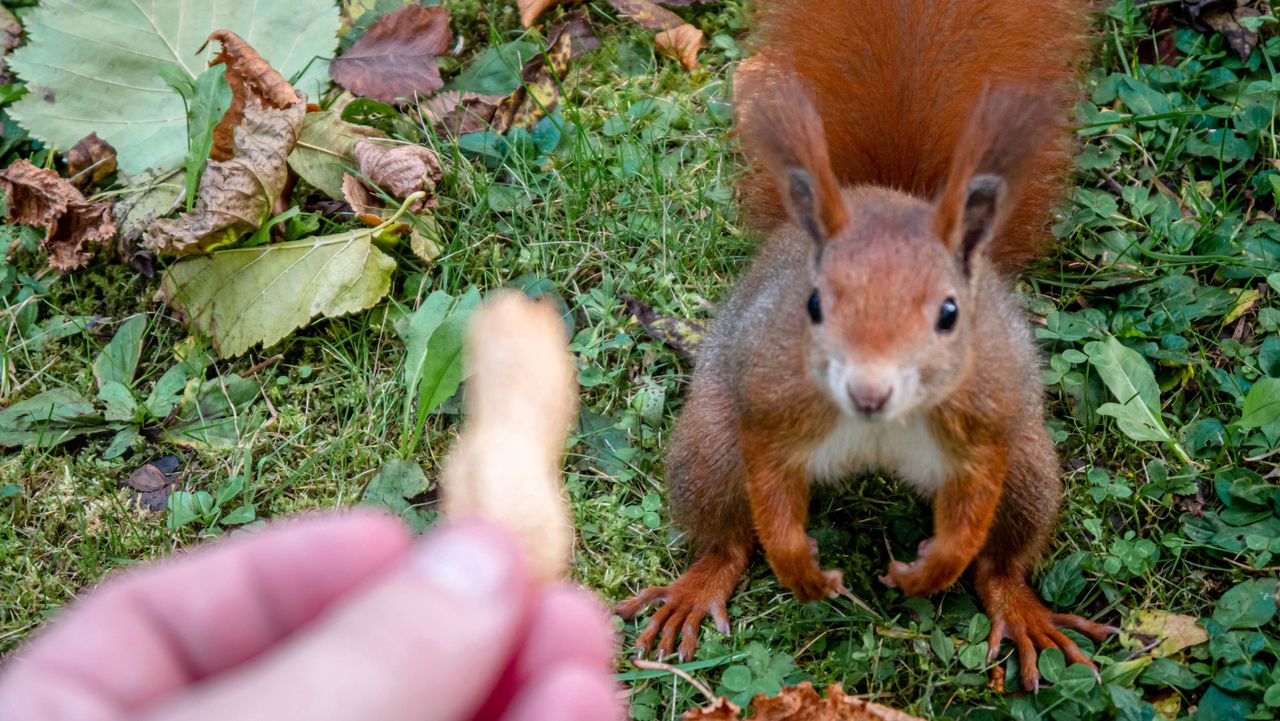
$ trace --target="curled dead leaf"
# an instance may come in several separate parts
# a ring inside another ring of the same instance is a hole
[[[227,161],[209,161],[203,174],[194,210],[172,219],[159,220],[147,230],[144,237],[145,244],[160,253],[179,255],[206,251],[235,241],[244,234],[255,230],[270,218],[272,206],[284,187],[288,173],[287,158],[297,139],[305,113],[305,103],[299,102],[282,110],[266,106],[254,95],[244,108],[243,121],[235,130],[235,156]]]
[[[0,188],[8,197],[10,222],[47,228],[40,248],[48,253],[50,266],[61,271],[69,271],[83,266],[93,257],[92,245],[101,245],[113,236],[116,229],[109,202],[89,202],[82,193],[53,171],[37,168],[24,158],[0,172]]]
[[[761,694],[752,699],[751,708],[753,721],[923,721],[917,717],[892,708],[847,695],[838,683],[828,686],[826,698],[821,697],[809,681],[783,688],[777,696],[770,698]],[[688,711],[683,717],[683,721],[736,721],[740,718],[735,707],[724,699],[718,699],[710,707]]]
[[[354,145],[354,153],[360,172],[372,182],[400,201],[417,191],[425,191],[426,195],[411,207],[411,212],[416,212],[425,207],[432,207],[437,203],[434,194],[435,187],[442,176],[442,169],[438,158],[434,152],[424,146],[407,144],[391,146],[363,138]]]
[[[467,419],[460,437],[446,459],[442,479],[444,511],[452,516],[474,515],[498,521],[514,532],[528,556],[536,579],[549,582],[562,578],[571,560],[574,536],[562,482],[563,447],[578,406],[575,366],[570,355],[564,323],[551,305],[532,300],[516,290],[492,294],[475,314],[468,329],[465,356],[470,373],[466,393]]]
[[[466,134],[487,130],[498,106],[505,97],[496,95],[487,95],[466,91],[443,91],[418,104],[419,113],[426,124],[431,125],[439,137],[456,137]]]
[[[703,32],[691,24],[684,24],[675,28],[659,32],[655,38],[655,43],[658,50],[664,54],[677,59],[686,70],[692,71],[700,67],[697,57],[698,53],[702,46]]]
[[[263,107],[282,110],[303,102],[303,98],[283,76],[277,71],[244,40],[230,30],[218,30],[210,34],[197,53],[202,52],[209,41],[218,41],[222,46],[221,52],[210,61],[210,66],[222,63],[226,64],[226,76],[232,90],[232,103],[214,130],[214,142],[210,154],[211,159],[220,161],[232,158],[237,150],[234,129],[241,124],[248,98],[257,97]]]
[[[521,24],[523,28],[529,28],[543,12],[555,5],[567,1],[565,0],[517,0],[516,4],[520,15]]]
[[[378,213],[382,206],[372,195],[359,179],[349,174],[344,174],[342,182],[342,194],[356,216],[368,225],[375,226],[383,222]]]
[[[628,314],[635,317],[648,335],[666,344],[689,362],[694,362],[696,348],[705,336],[706,330],[704,325],[695,321],[679,318],[658,315],[651,305],[625,294],[621,296]]]
[[[80,141],[63,156],[68,167],[69,182],[82,190],[105,179],[117,170],[115,149],[94,132]]]
[[[671,30],[686,23],[676,14],[648,0],[608,0],[609,4],[622,15],[643,27],[656,30]]]
[[[545,54],[538,54],[528,61],[522,71],[522,84],[509,96],[500,103],[494,115],[493,125],[495,132],[504,133],[513,127],[529,129],[554,109],[560,98],[560,82],[567,73],[571,55],[572,35],[563,32]]]
[[[583,10],[577,10],[567,15],[547,33],[547,47],[555,47],[558,43],[561,36],[567,34],[571,39],[571,48],[570,57],[575,58],[599,47],[601,43],[590,23],[588,13]]]
[[[1182,5],[1192,21],[1201,31],[1212,31],[1222,35],[1227,44],[1235,51],[1242,62],[1246,61],[1259,41],[1257,29],[1251,29],[1244,21],[1248,18],[1259,18],[1268,13],[1265,0],[1182,0]]]
[[[330,76],[337,83],[354,94],[391,104],[401,98],[413,99],[415,95],[427,96],[444,86],[435,58],[448,52],[451,37],[448,10],[439,6],[426,7],[411,5],[380,17],[345,53],[330,62]]]

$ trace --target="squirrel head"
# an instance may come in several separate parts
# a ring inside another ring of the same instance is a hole
[[[1017,188],[1037,137],[1034,127],[1055,105],[1019,88],[1002,88],[984,94],[962,134],[939,196],[930,200],[889,188],[864,186],[841,189],[832,170],[820,115],[802,82],[785,68],[747,61],[738,71],[737,125],[748,155],[771,172],[793,222],[815,242],[812,286],[802,318],[809,323],[811,372],[836,405],[849,415],[870,419],[896,419],[936,405],[960,387],[971,368],[982,276],[994,272],[990,260],[991,242],[1012,206],[1011,189]]]

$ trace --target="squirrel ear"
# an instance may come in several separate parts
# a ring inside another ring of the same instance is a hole
[[[848,222],[848,216],[831,165],[821,117],[809,93],[798,76],[788,69],[757,57],[743,62],[735,73],[736,95],[735,112],[738,129],[748,156],[765,167],[774,178],[780,193],[794,221],[820,244],[839,233]]]
[[[1003,179],[996,175],[982,174],[974,177],[967,185],[963,210],[960,221],[952,232],[950,238],[943,238],[949,247],[960,255],[966,272],[968,272],[973,251],[992,237],[997,226],[999,217],[1003,210],[1007,186]]]

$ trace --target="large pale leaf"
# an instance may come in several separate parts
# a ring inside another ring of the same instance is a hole
[[[209,337],[221,358],[239,355],[259,343],[267,348],[318,316],[334,317],[371,307],[387,293],[395,261],[373,245],[372,238],[383,226],[265,246],[217,251],[205,256],[192,256],[172,265],[165,276],[160,293],[168,304],[185,312],[190,326]]]
[[[44,392],[30,399],[16,403],[0,411],[0,446],[25,446],[52,447],[79,436],[108,429],[101,414],[96,413],[91,403],[76,392],[61,388]]]
[[[1161,415],[1160,390],[1152,369],[1142,355],[1122,344],[1117,338],[1109,335],[1105,341],[1096,341],[1086,344],[1084,350],[1091,364],[1117,402],[1102,404],[1097,413],[1113,417],[1120,431],[1135,441],[1154,441],[1167,443],[1181,459],[1189,462],[1190,458],[1169,432]]]
[[[243,38],[288,79],[306,70],[296,86],[316,98],[327,77],[327,58],[332,57],[337,44],[338,10],[333,0],[291,0],[224,2],[189,0],[45,0],[24,17],[29,42],[10,57],[9,66],[25,80],[30,92],[9,111],[32,135],[66,149],[94,131],[117,149],[120,169],[131,175],[154,167],[173,168],[181,164],[187,148],[186,116],[181,96],[169,89],[155,69],[162,63],[174,63],[194,80],[214,53],[196,54],[210,32],[227,28]]]

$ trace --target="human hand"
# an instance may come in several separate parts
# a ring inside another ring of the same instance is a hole
[[[418,543],[391,517],[359,511],[302,518],[241,538],[234,538],[113,578],[69,608],[45,633],[17,652],[0,675],[0,705],[5,717],[30,721],[114,721],[150,719],[182,721],[306,719],[310,721],[441,721],[554,719],[604,721],[622,718],[609,673],[615,646],[604,610],[588,595],[564,585],[541,589],[531,586],[513,541],[500,529],[477,521],[449,522]]]

